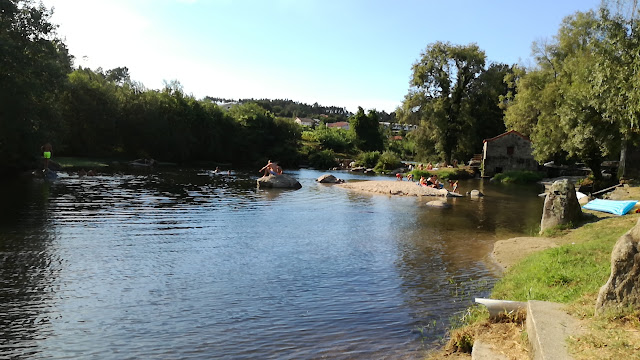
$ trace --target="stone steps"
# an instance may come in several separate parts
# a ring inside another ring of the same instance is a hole
[[[564,305],[550,302],[530,300],[526,303],[527,313],[526,328],[531,350],[531,358],[535,360],[571,360],[567,347],[567,339],[581,331],[578,321],[569,315],[564,309]],[[506,357],[493,349],[491,345],[479,341],[474,344],[472,355],[472,360],[493,360],[506,359]]]

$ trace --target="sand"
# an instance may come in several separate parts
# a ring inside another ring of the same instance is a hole
[[[380,194],[400,196],[448,196],[449,192],[445,189],[436,189],[418,185],[414,182],[404,181],[356,181],[335,185],[337,186],[352,190]]]

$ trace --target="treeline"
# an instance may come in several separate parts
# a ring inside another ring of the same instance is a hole
[[[253,103],[257,104],[269,111],[278,117],[291,118],[295,119],[296,117],[305,118],[318,118],[324,123],[332,123],[342,121],[346,121],[354,115],[344,107],[328,106],[319,105],[317,102],[311,105],[287,99],[240,99],[238,100],[208,96],[204,99],[218,104],[229,103],[236,103],[240,104]],[[378,112],[379,121],[388,122],[395,122],[395,111],[389,114],[384,111]]]
[[[401,121],[420,125],[414,136],[419,157],[435,157],[449,161],[481,150],[482,140],[499,134],[506,129],[514,129],[531,138],[536,160],[541,163],[550,160],[562,162],[584,162],[591,168],[595,177],[601,176],[600,165],[603,160],[621,159],[619,175],[623,175],[627,150],[640,144],[640,55],[640,22],[636,0],[604,0],[597,11],[579,12],[566,18],[554,39],[533,44],[536,65],[531,68],[493,64],[485,66],[486,58],[484,53],[475,43],[463,46],[442,42],[430,44],[412,68],[411,87],[398,114]]]
[[[162,90],[144,90],[131,83],[125,67],[104,72],[80,68],[69,75],[62,99],[62,119],[58,133],[59,153],[78,156],[106,156],[123,155],[129,157],[151,157],[165,161],[182,163],[192,161],[212,161],[244,164],[263,160],[268,157],[276,157],[286,162],[294,162],[300,130],[296,124],[288,120],[277,118],[267,111],[254,104],[245,104],[226,111],[208,101],[199,101],[184,94],[178,82],[167,83]],[[109,76],[114,73],[119,73],[125,76]]]
[[[320,106],[317,102],[312,105],[302,103],[287,99],[241,99],[237,100],[231,99],[212,97],[208,96],[204,99],[216,103],[236,103],[240,104],[253,103],[257,104],[279,117],[292,118],[299,117],[304,118],[324,115],[324,117],[329,117],[336,121],[344,121],[352,115],[346,108],[331,106]]]
[[[134,158],[143,157],[178,163],[201,160],[232,163],[242,166],[264,161],[268,158],[277,159],[285,165],[297,163],[301,128],[290,119],[280,118],[254,103],[247,103],[227,111],[208,101],[200,101],[184,94],[179,82],[170,82],[161,90],[147,90],[142,84],[132,81],[126,66],[105,71],[101,69],[72,68],[72,57],[62,41],[56,37],[55,26],[50,23],[51,11],[42,5],[30,0],[10,0],[0,2],[0,43],[2,47],[0,60],[0,171],[13,171],[33,166],[39,157],[40,146],[47,141],[53,144],[55,156],[89,156]]]

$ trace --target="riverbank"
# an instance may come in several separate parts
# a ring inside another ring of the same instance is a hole
[[[640,350],[640,310],[629,310],[623,313],[594,317],[595,304],[599,288],[605,284],[610,272],[610,258],[612,249],[618,238],[637,223],[640,214],[630,214],[623,216],[614,216],[604,213],[585,211],[591,215],[589,221],[578,228],[560,231],[551,237],[523,237],[497,241],[490,257],[505,271],[504,275],[496,284],[491,294],[492,298],[518,301],[539,300],[564,304],[572,317],[579,321],[585,331],[569,339],[569,352],[577,359],[630,358]],[[513,359],[529,359],[529,353],[523,323],[515,323],[509,327],[489,322],[485,307],[472,306],[463,320],[464,326],[451,331],[449,345],[432,355],[431,359],[450,358],[451,353],[479,339],[491,343],[494,348]],[[640,187],[625,187],[611,194],[611,198],[640,200]],[[470,358],[470,354],[464,355],[457,353],[462,358]]]

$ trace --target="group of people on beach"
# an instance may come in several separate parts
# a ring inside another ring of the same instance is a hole
[[[447,161],[443,161],[442,163],[436,163],[434,166],[431,161],[426,165],[422,164],[422,163],[415,165],[409,164],[409,170],[413,170],[414,168],[421,171],[428,170],[426,171],[436,170],[439,168],[457,168],[458,166],[458,160],[453,160],[452,164],[447,163]]]
[[[418,182],[418,185],[428,187],[439,189],[444,188],[444,184],[439,181],[437,175],[433,174],[426,179],[425,176],[421,176]],[[451,191],[456,192],[458,188],[458,181],[448,180]],[[398,181],[402,181],[403,177],[403,173],[396,173],[396,177]],[[409,173],[407,176],[407,181],[413,181],[413,173]]]

